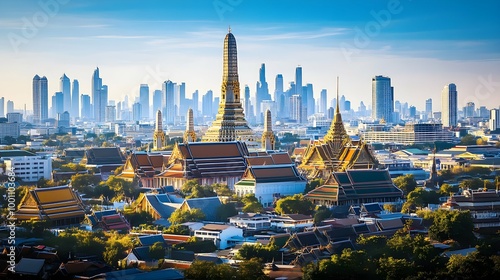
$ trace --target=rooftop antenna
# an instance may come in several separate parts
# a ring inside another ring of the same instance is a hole
[[[228,33],[231,33],[231,28],[229,24],[228,27]]]

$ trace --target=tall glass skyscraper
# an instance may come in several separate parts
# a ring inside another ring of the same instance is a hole
[[[451,83],[451,84],[445,86],[442,91],[441,95],[442,107],[442,115],[441,115],[443,127],[451,127],[457,125],[457,117],[458,113],[457,108],[457,92],[455,84]]]
[[[60,89],[59,91],[63,93],[63,107],[64,111],[68,111],[69,113],[72,109],[71,104],[71,83],[69,78],[64,74],[63,75],[60,79]]]
[[[71,105],[72,111],[71,109],[71,114],[74,118],[78,118],[80,116],[79,105],[80,105],[79,102],[80,99],[79,94],[79,84],[78,80],[74,79],[72,85],[72,92]]]
[[[389,77],[379,76],[375,76],[372,80],[372,119],[383,120],[389,123],[393,121],[394,105],[394,90],[391,84],[391,80]]]
[[[33,123],[41,123],[41,121],[48,118],[48,80],[44,75],[41,79],[38,75],[35,75],[33,79]]]
[[[140,87],[140,104],[141,108],[140,112],[141,114],[140,119],[148,119],[150,118],[149,111],[150,102],[149,101],[149,86],[146,84],[141,84]]]

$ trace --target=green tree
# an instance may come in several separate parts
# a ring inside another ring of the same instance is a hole
[[[302,194],[295,194],[297,195],[290,196],[277,200],[275,211],[281,214],[300,214],[309,215],[314,211],[314,206],[312,202],[304,198]]]
[[[383,205],[384,210],[389,212],[391,213],[396,212],[396,206],[393,204],[391,204],[387,203]]]
[[[245,204],[245,205],[242,210],[243,212],[248,213],[259,213],[263,211],[263,207],[261,203],[257,202],[250,202],[252,203]]]
[[[314,215],[314,224],[317,225],[322,221],[327,219],[331,217],[332,215],[332,211],[331,211],[327,208],[324,206],[320,206],[316,211]]]
[[[238,214],[238,211],[237,211],[234,203],[224,203],[219,206],[216,212],[216,217],[218,221],[223,222],[227,222],[229,217],[230,217],[234,216]]]
[[[392,257],[385,258],[380,258],[378,264],[379,262],[379,267],[377,270],[377,275],[381,277],[381,279],[393,280],[406,279],[414,273],[414,268],[411,262],[410,262],[405,259],[396,259]]]
[[[255,258],[260,259],[264,262],[270,262],[274,259],[280,258],[278,251],[278,248],[274,245],[263,245],[259,243],[253,244],[244,244],[238,251],[237,258],[242,259],[249,260]]]
[[[307,183],[304,192],[304,194],[306,194],[311,191],[320,186],[324,184],[324,180],[321,178],[316,178]]]
[[[129,211],[125,211],[123,214],[124,216],[129,222],[132,227],[137,227],[141,225],[142,224],[150,224],[154,221],[151,215],[147,212],[143,211],[139,212]]]
[[[212,262],[202,261],[195,260],[191,265],[191,266],[184,271],[184,275],[186,279],[197,280],[208,280],[231,279],[236,279],[236,269],[232,268],[229,264],[222,264],[218,265]]]
[[[449,260],[446,266],[449,279],[465,279],[463,280],[472,279],[497,279],[500,274],[498,263],[496,266],[493,259],[481,255],[477,252],[473,252],[465,256],[461,255],[452,255]]]
[[[441,184],[439,192],[441,195],[448,196],[457,192],[458,192],[458,187],[454,187],[448,184]]]
[[[168,227],[168,229],[164,230],[164,233],[174,234],[183,235],[189,235],[190,233],[189,227],[178,224],[173,224]]]
[[[468,134],[461,138],[460,143],[462,145],[475,145],[476,143],[476,137],[474,135]]]
[[[470,179],[464,180],[461,182],[460,183],[460,188],[465,189],[473,189],[471,190],[482,189],[484,186],[484,182],[483,180],[478,178],[473,178],[475,179]]]
[[[168,221],[172,224],[179,224],[183,223],[188,222],[202,221],[205,217],[205,215],[201,210],[197,208],[189,210],[183,210],[179,208],[179,209],[175,210],[172,214],[168,219]]]
[[[263,266],[261,260],[254,258],[251,259],[240,263],[238,268],[237,271],[237,276],[236,278],[240,280],[261,280],[270,279],[264,274],[263,270]]]
[[[232,196],[233,194],[233,193],[230,189],[227,184],[221,184],[217,183],[212,185],[211,186],[212,190],[216,192],[217,196]]]
[[[149,256],[156,260],[163,259],[165,256],[165,250],[164,245],[160,242],[155,242],[154,244],[149,247]]]
[[[93,191],[94,187],[98,185],[100,181],[99,177],[96,176],[92,174],[76,174],[72,176],[71,177],[71,186],[76,190],[82,193],[93,196]]]
[[[433,212],[433,223],[429,230],[429,238],[440,241],[440,242],[451,239],[456,241],[463,247],[471,245],[475,243],[475,238],[473,232],[474,227],[471,215],[469,211],[449,210],[440,209]]]
[[[187,181],[182,185],[181,190],[184,194],[188,194],[192,192],[193,187],[198,186],[199,186],[198,179],[192,179]]]
[[[397,187],[403,191],[404,195],[406,195],[414,190],[417,186],[417,184],[413,174],[407,174],[403,176],[400,176],[394,179],[394,183]]]

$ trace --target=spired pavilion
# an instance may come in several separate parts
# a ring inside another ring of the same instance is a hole
[[[334,118],[328,131],[324,138],[310,143],[301,155],[301,162],[298,168],[308,179],[321,178],[327,180],[332,172],[342,172],[351,169],[372,169],[377,167],[378,163],[371,151],[369,146],[365,144],[362,140],[352,140],[347,134],[342,119],[338,101],[337,103]],[[338,78],[337,81],[337,100],[339,100],[338,95]]]

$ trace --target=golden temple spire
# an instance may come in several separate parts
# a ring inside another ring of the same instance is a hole
[[[344,139],[347,137],[347,134],[342,120],[339,103],[340,103],[339,94],[339,77],[337,77],[337,101],[334,118],[333,119],[330,128],[324,138],[325,142],[333,144],[333,151],[335,156],[337,156],[343,144]]]

